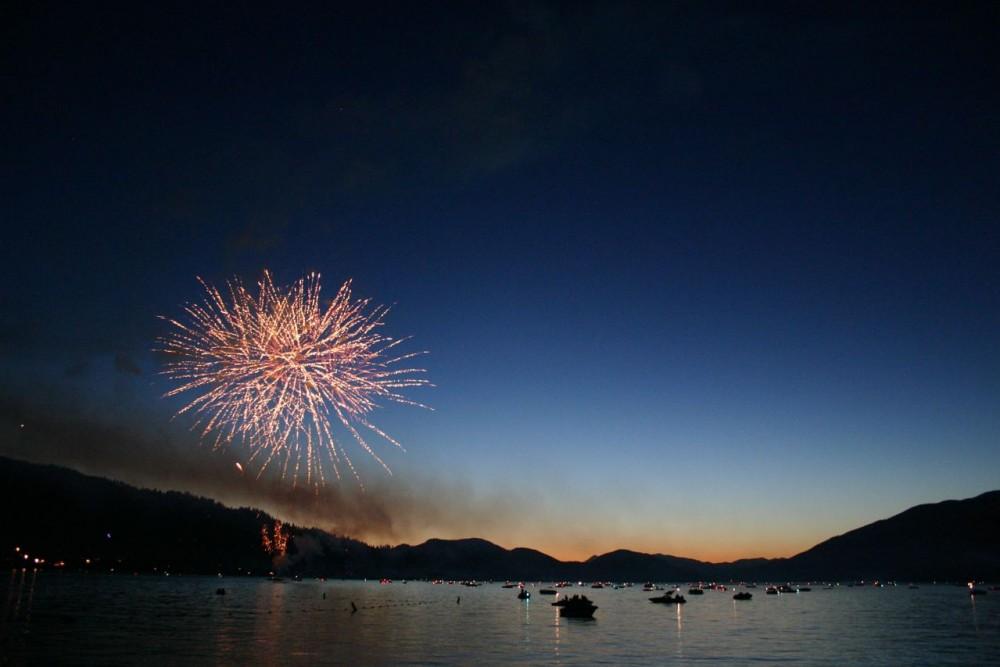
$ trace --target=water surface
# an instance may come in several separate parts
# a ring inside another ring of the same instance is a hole
[[[530,601],[516,600],[516,591],[488,583],[476,588],[415,582],[383,585],[376,581],[288,581],[277,583],[255,578],[234,578],[71,574],[14,570],[6,573],[0,588],[4,614],[0,618],[0,664],[200,665],[465,664],[640,664],[949,665],[1000,664],[1000,591],[973,601],[963,589],[951,586],[813,589],[813,592],[767,597],[759,587],[750,602],[732,601],[732,591],[689,596],[685,606],[651,605],[639,586],[626,589],[563,589],[588,595],[599,607],[594,620],[560,619],[549,598],[534,593]]]

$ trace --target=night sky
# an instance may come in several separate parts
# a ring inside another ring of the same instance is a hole
[[[103,9],[33,5],[7,10],[0,23],[0,178],[3,262],[0,313],[0,454],[60,465],[145,486],[186,490],[382,543],[473,535],[576,559],[620,547],[709,559],[790,555],[828,537],[923,502],[972,496],[1000,484],[1000,5],[949,3],[830,7],[797,3],[744,4],[365,3],[252,11],[238,6]],[[350,480],[314,496],[238,475],[239,451],[213,451],[187,430],[152,347],[168,316],[201,296],[197,276],[219,284],[236,275],[253,284],[266,267],[284,284],[318,270],[330,295],[349,277],[358,296],[393,305],[387,330],[407,336],[436,387],[410,393],[435,411],[390,405],[373,418],[407,447],[378,446],[395,473],[391,478],[348,441],[369,489],[362,494]]]

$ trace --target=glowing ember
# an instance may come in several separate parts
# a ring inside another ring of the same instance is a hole
[[[423,407],[398,393],[405,388],[429,386],[428,380],[417,377],[424,369],[395,367],[398,363],[423,353],[395,355],[394,348],[407,339],[393,339],[378,332],[389,309],[381,306],[369,309],[369,300],[351,301],[350,281],[344,283],[326,308],[321,308],[319,274],[311,274],[286,288],[275,287],[270,274],[265,272],[255,297],[237,280],[228,283],[228,301],[218,289],[201,281],[207,295],[203,303],[186,305],[187,322],[166,318],[173,328],[158,340],[158,350],[171,356],[163,373],[180,384],[165,395],[198,394],[178,412],[198,415],[193,428],[200,428],[204,438],[213,433],[216,448],[240,440],[249,447],[248,462],[259,463],[258,478],[272,462],[278,459],[282,477],[291,474],[294,483],[304,467],[306,481],[316,486],[325,483],[324,462],[329,461],[338,480],[345,462],[360,485],[360,478],[344,447],[333,437],[333,425],[339,423],[356,442],[391,474],[385,462],[375,453],[363,434],[366,429],[399,448],[401,444],[368,420],[379,399]]]
[[[279,520],[275,520],[273,527],[270,531],[267,525],[261,525],[262,546],[264,551],[274,556],[280,557],[286,554],[288,536],[283,530],[283,523]]]

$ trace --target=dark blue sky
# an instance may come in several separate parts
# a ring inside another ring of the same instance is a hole
[[[507,545],[527,543],[561,555],[582,555],[619,545],[714,558],[782,554],[919,502],[966,496],[1000,486],[1000,290],[1000,54],[997,5],[915,4],[838,8],[772,3],[756,9],[724,4],[365,5],[349,8],[92,10],[37,6],[6,17],[0,42],[4,247],[0,340],[5,452],[141,482],[281,508],[302,520],[391,540],[478,533]],[[200,295],[195,275],[219,283],[236,274],[252,282],[266,266],[284,283],[320,270],[330,291],[351,277],[357,294],[396,305],[388,321],[392,333],[412,335],[437,388],[418,395],[437,411],[388,408],[378,420],[407,445],[408,453],[386,452],[397,475],[384,483],[386,524],[371,527],[280,505],[262,489],[232,489],[188,472],[212,458],[173,420],[152,347],[165,315]]]

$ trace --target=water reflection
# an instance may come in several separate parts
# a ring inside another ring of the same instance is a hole
[[[736,613],[730,596],[707,594],[684,605],[651,605],[639,591],[595,591],[596,621],[565,619],[543,600],[525,604],[498,586],[461,590],[462,604],[456,605],[457,588],[412,582],[406,586],[358,582],[272,582],[255,579],[226,579],[226,596],[215,596],[218,578],[85,576],[16,570],[0,577],[0,664],[62,664],[70,656],[81,664],[142,664],[154,656],[163,664],[317,665],[328,664],[402,665],[531,663],[536,664],[654,664],[672,658],[679,663],[898,664],[968,665],[994,663],[1000,652],[1000,596],[972,600],[952,587],[923,587],[919,590],[844,589],[813,596],[790,596],[746,603]]]
[[[274,639],[281,636],[281,629],[285,608],[285,596],[286,584],[278,582],[266,582],[256,588],[254,622],[255,629],[254,636],[254,650],[266,663],[277,664],[282,663],[282,656],[278,654],[279,642]]]
[[[678,658],[682,658],[684,654],[683,631],[683,609],[684,605],[680,604],[675,604],[674,606],[676,610],[676,646],[675,653]]]
[[[554,606],[550,608],[554,611],[553,629],[554,627],[554,652],[557,664],[560,662],[560,647],[561,643],[560,638],[560,633],[561,627],[559,613],[559,608]]]
[[[35,584],[38,573],[33,569],[30,574],[30,581],[28,589],[27,606],[25,613],[25,632],[27,632],[30,625],[33,599],[34,598]]]
[[[240,642],[240,628],[246,620],[236,616],[231,609],[227,608],[225,596],[217,596],[211,611],[205,613],[204,617],[208,618],[215,631],[215,646],[217,659],[223,663],[231,664],[236,662],[236,651]],[[225,583],[221,579],[218,583]],[[231,594],[227,590],[227,595]]]
[[[12,570],[10,578],[8,582],[7,593],[4,604],[2,617],[0,615],[0,642],[3,642],[7,635],[8,631],[8,626],[12,619],[12,609],[15,604],[19,604],[20,590],[20,586],[15,585],[19,572],[23,578],[23,571],[16,570]],[[17,602],[14,603],[16,593]]]
[[[33,569],[22,568],[12,570],[7,586],[2,616],[0,616],[0,655],[4,654],[2,648],[17,638],[23,639],[30,631],[36,580],[38,575],[37,571]]]

